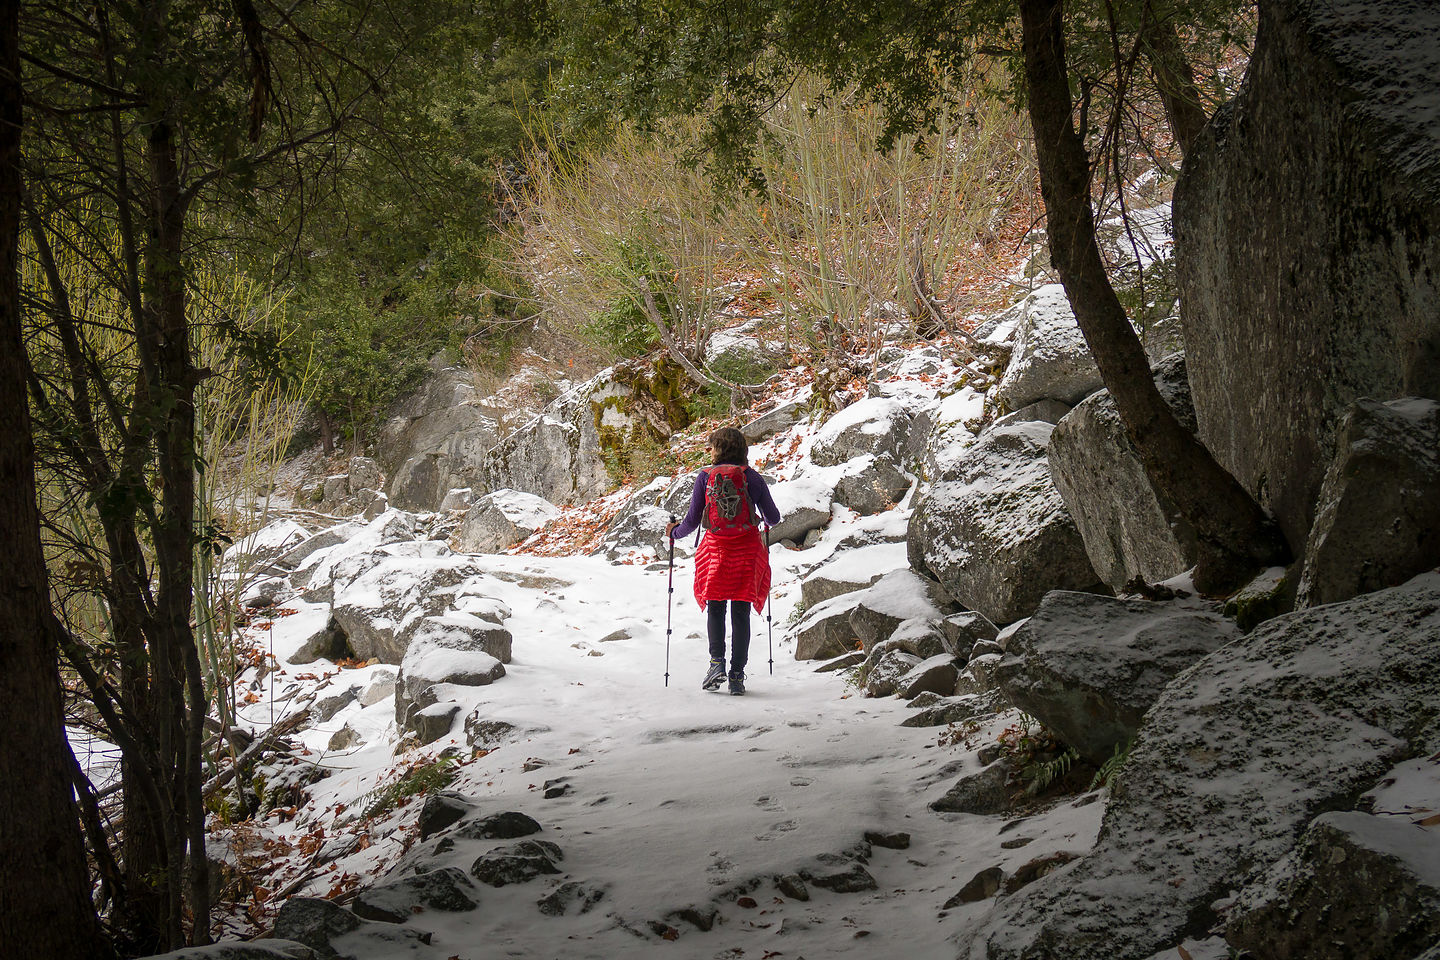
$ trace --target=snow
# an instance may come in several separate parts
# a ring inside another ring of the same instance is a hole
[[[702,618],[685,602],[667,609],[666,573],[587,557],[484,556],[463,558],[481,571],[458,590],[460,614],[502,620],[515,639],[505,677],[484,687],[444,686],[443,696],[460,700],[464,716],[514,723],[520,739],[474,757],[459,723],[438,743],[398,755],[392,698],[353,703],[297,737],[330,776],[310,787],[310,797],[293,821],[266,825],[269,836],[291,842],[319,827],[332,834],[361,828],[354,812],[395,776],[394,768],[453,750],[463,763],[452,789],[472,799],[481,814],[519,809],[535,817],[564,852],[562,876],[480,891],[481,909],[464,914],[419,913],[405,926],[433,933],[431,945],[351,936],[361,958],[610,957],[663,950],[674,956],[932,956],[951,955],[950,941],[988,905],[939,909],[972,875],[992,865],[1013,869],[1046,852],[1089,849],[1104,804],[1060,805],[1002,837],[1001,818],[936,814],[927,808],[960,770],[975,765],[966,745],[937,742],[940,730],[897,726],[909,713],[901,700],[853,700],[844,678],[795,661],[788,619],[798,598],[798,580],[845,535],[904,531],[904,517],[836,519],[819,545],[805,552],[774,549],[776,620],[754,623],[746,698],[704,693],[698,687],[707,657]],[[779,895],[771,880],[856,846],[866,830],[909,832],[909,850],[874,849],[867,866],[879,884],[876,891],[845,895],[814,888],[805,904]],[[297,889],[297,895],[324,895],[340,875],[355,874],[365,886],[414,860],[416,801],[369,828],[368,843]],[[261,729],[268,725],[272,689],[278,719],[307,695],[327,696],[284,663],[258,685],[261,701],[244,707],[241,718]],[[605,892],[594,911],[550,918],[539,914],[534,902],[570,879]],[[293,614],[273,621],[276,654],[297,648],[322,621],[327,607],[296,600]],[[485,657],[420,645],[404,672],[452,670],[458,657]],[[448,855],[425,854],[427,865],[467,867],[495,842],[460,841]],[[709,904],[719,909],[720,922],[708,933],[668,915],[682,907]],[[326,679],[329,687],[366,686],[394,671],[393,666],[373,665]],[[854,551],[876,563],[903,565],[903,543]],[[794,502],[825,499],[802,480],[775,485]],[[328,751],[330,736],[347,725],[365,741],[343,752]],[[691,564],[678,562],[673,576],[678,597],[691,593]],[[540,785],[561,778],[572,786],[566,796],[542,800]],[[647,926],[654,919],[675,926],[680,940],[667,944]],[[274,877],[278,886],[297,874],[306,858],[296,854]],[[752,884],[753,910],[734,903],[739,890]],[[435,560],[401,556],[385,564],[426,566]],[[975,734],[974,746],[993,738],[1003,723]],[[1021,849],[1000,846],[1021,834],[1035,839]]]

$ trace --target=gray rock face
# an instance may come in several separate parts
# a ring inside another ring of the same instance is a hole
[[[908,549],[912,567],[929,572],[959,603],[998,624],[1007,624],[1029,615],[1049,590],[1084,589],[1097,582],[1079,533],[1051,479],[1046,450],[1053,427],[1043,422],[1029,422],[989,430],[957,456],[952,465],[921,490],[909,526]]]
[[[382,470],[378,462],[372,458],[360,456],[350,458],[347,476],[347,487],[350,494],[356,494],[363,490],[379,490],[383,479]]]
[[[954,602],[940,585],[908,568],[902,568],[886,574],[865,590],[854,595],[855,604],[850,613],[849,620],[854,635],[861,640],[867,652],[878,642],[891,636],[902,623],[913,620],[937,621],[955,610]]]
[[[1241,92],[1218,111],[1189,154],[1174,197],[1176,255],[1186,347],[1201,439],[1223,465],[1271,510],[1297,552],[1307,537],[1321,480],[1332,457],[1334,431],[1347,405],[1361,396],[1383,401],[1405,395],[1440,399],[1440,242],[1435,212],[1440,192],[1440,138],[1429,107],[1440,93],[1440,56],[1434,43],[1434,6],[1424,0],[1386,0],[1367,4],[1287,0],[1262,5],[1257,40]]]
[[[1305,551],[1297,593],[1298,608],[1333,602],[1396,584],[1440,564],[1440,404],[1430,400],[1406,399],[1382,404],[1367,400],[1356,401],[1347,412],[1337,435],[1337,452],[1321,486],[1316,518]]]
[[[907,564],[904,544],[879,543],[843,550],[839,549],[828,559],[812,570],[801,583],[801,598],[807,609],[832,598],[865,589],[886,574]]]
[[[920,658],[905,652],[889,642],[883,642],[872,650],[863,666],[865,696],[870,697],[889,696],[897,692],[900,683],[921,663]]]
[[[1395,588],[1273,619],[1176,676],[1150,711],[1106,810],[1097,846],[1089,855],[1053,877],[1001,902],[963,956],[993,960],[1111,960],[1115,957],[1146,957],[1215,920],[1210,905],[1284,856],[1317,813],[1347,806],[1403,757],[1433,753],[1440,745],[1440,643],[1440,575],[1432,572]]]
[[[376,461],[391,480],[386,492],[392,501],[406,509],[435,510],[448,489],[471,486],[477,476],[484,454],[499,440],[494,413],[478,405],[470,373],[464,367],[447,365],[439,356],[431,364],[431,372],[414,393],[395,404],[381,428]]]
[[[1333,812],[1320,815],[1308,828],[1295,852],[1280,862],[1267,879],[1258,903],[1243,896],[1227,924],[1226,939],[1231,945],[1259,956],[1283,960],[1386,960],[1415,957],[1429,945],[1440,940],[1440,836],[1401,817],[1382,817],[1360,812]]]
[[[1084,593],[1056,592],[1047,595],[1034,615],[1010,638],[1006,656],[996,669],[996,682],[1012,704],[1040,720],[1057,736],[1093,762],[1102,763],[1135,735],[1145,714],[1175,675],[1240,635],[1238,626],[1201,604],[1118,599]]]
[[[798,400],[780,405],[772,410],[757,417],[739,428],[749,443],[756,443],[789,429],[803,418],[806,412],[806,405]]]
[[[276,917],[274,931],[277,938],[301,943],[313,950],[317,956],[326,960],[340,956],[329,944],[332,939],[359,929],[362,925],[361,919],[338,905],[324,899],[303,897],[292,897],[284,903]]]
[[[1107,390],[1101,390],[1081,403],[1058,423],[1051,435],[1048,452],[1052,479],[1077,527],[1095,571],[1106,584],[1118,590],[1137,575],[1150,584],[1168,579],[1194,566],[1198,554],[1194,532],[1169,502],[1160,498],[1150,484],[1136,450],[1126,436],[1113,400]],[[1193,432],[1196,426],[1182,354],[1165,359],[1155,371],[1156,386],[1181,423]]]
[[[800,660],[828,659],[840,656],[854,649],[857,639],[854,631],[850,624],[850,613],[858,603],[858,592],[841,595],[821,603],[808,610],[797,627],[795,658]]]
[[[862,516],[869,516],[894,508],[910,488],[911,480],[887,453],[878,456],[868,455],[858,457],[848,462],[846,471],[836,483],[834,495],[835,502],[850,508]]]
[[[478,488],[486,490],[509,488],[534,494],[560,506],[581,503],[608,490],[612,482],[603,462],[600,434],[601,427],[626,436],[637,422],[623,412],[617,402],[630,395],[631,389],[610,380],[611,371],[604,372],[558,398],[540,415],[497,443],[485,456],[479,472]]]
[[[414,511],[434,510],[438,506],[447,488],[446,480],[450,472],[449,458],[441,453],[429,453],[408,458],[395,470],[387,497],[398,509]]]
[[[482,855],[474,861],[470,872],[475,878],[488,885],[498,887],[510,884],[527,882],[543,874],[556,874],[561,872],[557,864],[563,857],[559,847],[549,841],[526,839],[505,847],[501,847]]]
[[[962,777],[956,781],[942,797],[930,803],[930,808],[938,812],[965,813],[986,815],[1005,812],[1011,806],[1012,796],[1015,790],[1011,785],[1011,766],[1006,760],[996,760],[979,771]]]
[[[357,895],[351,906],[352,911],[360,918],[392,923],[403,923],[415,913],[427,910],[446,912],[462,912],[475,909],[477,905],[475,886],[461,869],[451,867],[443,867],[364,890]]]
[[[504,663],[510,659],[511,634],[499,625],[471,614],[457,613],[426,619],[415,632],[404,655],[396,685],[396,721],[401,727],[414,729],[414,713],[441,703],[441,697],[432,689],[440,685],[485,686],[504,676]],[[448,732],[451,715],[439,735]]]
[[[1049,284],[1036,290],[1007,311],[1007,315],[1019,314],[1015,345],[1007,368],[992,397],[1007,410],[1018,410],[1045,399],[1057,400],[1072,406],[1103,386],[1099,372],[1076,322],[1064,290],[1059,284]]]
[[[864,455],[889,455],[894,461],[903,461],[910,446],[910,432],[914,416],[905,406],[893,399],[878,397],[860,400],[843,409],[828,420],[816,435],[810,451],[811,460],[819,466],[834,466]]]
[[[468,510],[463,523],[456,537],[456,548],[463,553],[499,553],[523,541],[560,513],[552,503],[540,497],[517,490],[502,489],[493,491],[477,500]]]

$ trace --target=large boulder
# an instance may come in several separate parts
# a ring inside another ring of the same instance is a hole
[[[1017,410],[1045,399],[1058,400],[1072,406],[1103,386],[1099,371],[1078,326],[1063,286],[1051,284],[1037,289],[1006,312],[1019,315],[1013,352],[1004,374],[991,399],[1007,411]]]
[[[1059,421],[1051,435],[1048,451],[1052,479],[1078,529],[1095,571],[1106,584],[1118,590],[1137,576],[1150,583],[1166,580],[1195,565],[1198,549],[1194,531],[1169,501],[1159,496],[1150,483],[1136,450],[1127,437],[1110,392],[1102,390],[1085,400]],[[1155,370],[1155,384],[1183,427],[1193,432],[1195,427],[1183,354],[1165,359]]]
[[[1005,657],[996,668],[995,679],[1010,703],[1033,716],[1087,759],[1100,764],[1133,738],[1145,714],[1177,673],[1239,636],[1239,628],[1207,604],[1186,601],[1158,602],[1118,599],[1090,594],[1058,591],[1047,595],[1036,612],[1009,638]]]
[[[599,454],[598,446],[592,451],[586,449],[586,436],[578,426],[546,414],[537,418],[502,441],[486,457],[482,471],[482,484],[487,488],[510,488],[523,490],[557,503],[567,504],[581,502],[604,491],[611,482]]]
[[[607,526],[601,544],[594,552],[615,560],[639,556],[660,558],[668,555],[669,543],[664,531],[671,519],[681,519],[686,515],[695,478],[692,473],[677,478],[659,477],[631,495]],[[693,539],[688,538],[675,542],[676,556],[687,556],[694,552]]]
[[[606,467],[605,456],[620,457],[639,437],[669,436],[673,411],[655,397],[655,392],[666,393],[667,376],[684,376],[678,372],[633,366],[610,368],[559,396],[542,413],[501,440],[484,457],[477,488],[487,490],[509,488],[531,493],[562,506],[585,502],[609,490],[614,481]],[[671,406],[679,402],[672,396]]]
[[[1440,835],[1405,818],[1350,811],[1325,813],[1312,822],[1294,853],[1280,861],[1255,891],[1248,891],[1228,918],[1226,938],[1231,945],[1253,955],[1278,960],[1405,960],[1418,956],[1430,944],[1440,944]]]
[[[807,610],[835,597],[865,589],[887,574],[907,565],[905,543],[878,543],[843,550],[839,549],[805,576],[800,585],[802,603]]]
[[[499,553],[523,541],[549,521],[559,516],[560,512],[552,503],[538,496],[513,489],[499,489],[483,496],[470,507],[455,539],[456,549],[465,553]]]
[[[848,461],[835,485],[834,501],[853,510],[861,516],[868,516],[894,508],[910,489],[911,479],[888,454],[874,455],[866,454]]]
[[[1217,111],[1187,155],[1174,200],[1176,258],[1186,347],[1200,437],[1221,463],[1273,513],[1297,552],[1305,542],[1322,480],[1332,457],[1337,426],[1348,404],[1363,396],[1381,402],[1406,395],[1440,400],[1440,132],[1431,107],[1440,95],[1440,46],[1435,43],[1434,5],[1424,0],[1381,0],[1365,4],[1306,0],[1274,0],[1260,4],[1257,39],[1240,92]]]
[[[795,660],[830,659],[854,650],[858,642],[854,631],[850,624],[850,614],[858,604],[859,592],[838,595],[808,608],[797,627],[795,635]]]
[[[338,565],[331,620],[342,630],[354,655],[361,659],[378,659],[387,663],[400,663],[416,630],[427,620],[457,608],[463,596],[472,604],[483,600],[476,595],[481,570],[465,557],[452,554],[435,556],[444,545],[415,544],[416,548],[430,547],[426,555],[416,556],[420,549],[383,548],[372,554],[358,556]],[[509,610],[490,600],[486,609],[478,611],[502,620]],[[338,580],[363,561],[366,565],[353,576]]]
[[[1149,712],[1106,809],[1097,845],[1090,854],[1041,883],[1000,901],[962,956],[992,960],[1105,960],[1146,957],[1216,923],[1215,904],[1287,854],[1309,822],[1324,811],[1347,808],[1401,759],[1440,750],[1440,642],[1440,574],[1430,572],[1395,588],[1274,618],[1176,676]]]
[[[391,502],[405,509],[435,510],[448,489],[471,486],[477,477],[484,454],[499,440],[496,412],[480,405],[470,372],[463,366],[447,364],[441,355],[431,361],[429,373],[414,392],[398,401],[390,410],[380,430],[375,462],[377,469],[391,477],[386,491]],[[375,483],[362,482],[369,474],[357,479],[352,468],[351,493],[362,488],[377,488]]]
[[[913,620],[938,622],[947,615],[956,611],[955,603],[942,586],[907,567],[886,574],[865,590],[853,595],[854,604],[849,614],[849,620],[854,636],[860,640],[867,652],[880,640],[888,639],[903,622]]]
[[[912,450],[910,433],[914,417],[907,407],[893,399],[878,397],[863,399],[850,405],[831,417],[816,435],[810,450],[811,461],[820,466],[835,466],[863,455],[888,455],[895,461],[906,463]]]
[[[1047,449],[1053,426],[1040,420],[987,430],[977,441],[964,447],[942,474],[921,490],[909,525],[908,548],[912,567],[929,572],[962,606],[981,613],[996,624],[1007,624],[1031,614],[1047,591],[1084,589],[1098,583],[1077,528],[1051,478]]]
[[[1306,547],[1298,588],[1297,607],[1335,602],[1398,583],[1440,564],[1440,404],[1430,400],[1406,399],[1383,404],[1362,399],[1351,406],[1339,430],[1336,455],[1322,483],[1317,516]]]
[[[467,687],[486,686],[505,675],[504,663],[510,660],[512,638],[509,632],[497,624],[474,615],[461,613],[426,619],[415,632],[402,661],[395,689],[395,713],[397,725],[421,734],[416,713],[446,701],[440,689],[444,685]],[[454,713],[447,716],[441,735],[448,731]],[[438,729],[438,721],[428,725]],[[432,712],[431,720],[439,715]]]
[[[783,481],[770,485],[769,491],[781,516],[781,522],[770,530],[770,543],[788,540],[797,543],[802,542],[810,531],[821,529],[829,523],[834,496],[833,489],[818,479],[801,477],[787,481]]]

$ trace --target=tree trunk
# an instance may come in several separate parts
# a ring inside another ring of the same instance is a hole
[[[1192,68],[1181,47],[1173,10],[1159,9],[1149,0],[1145,2],[1142,37],[1151,68],[1173,136],[1183,155],[1188,156],[1192,146],[1207,121]]]
[[[5,731],[0,754],[0,939],[6,955],[84,959],[109,957],[90,897],[90,882],[69,771],[74,761],[65,735],[61,690],[37,506],[25,356],[22,344],[17,266],[21,186],[19,158],[22,117],[19,48],[19,0],[0,0],[0,549],[6,560],[0,567],[0,731]]]
[[[1223,469],[1197,438],[1180,425],[1154,385],[1148,361],[1138,337],[1108,278],[1096,242],[1090,195],[1090,167],[1081,134],[1075,129],[1065,49],[1062,0],[1020,0],[1026,88],[1046,212],[1049,249],[1081,330],[1153,487],[1195,527],[1201,550],[1194,582],[1204,592],[1223,592],[1240,584],[1255,568],[1288,560],[1288,548],[1277,527],[1236,479]]]

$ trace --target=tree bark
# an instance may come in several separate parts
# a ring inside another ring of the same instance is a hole
[[[17,265],[21,211],[20,138],[22,125],[18,0],[0,0],[0,550],[6,560],[0,566],[0,728],[5,733],[0,753],[0,942],[8,955],[31,957],[102,958],[110,956],[92,904],[80,824],[69,775],[74,759],[66,738],[55,636],[51,629],[48,581],[40,539],[25,355],[22,342]]]
[[[1157,8],[1150,0],[1145,2],[1142,39],[1172,134],[1183,155],[1188,156],[1195,141],[1208,119],[1201,102],[1193,70],[1182,49],[1172,11]]]
[[[1288,560],[1288,548],[1277,527],[1236,479],[1223,469],[1195,436],[1181,426],[1155,386],[1143,347],[1108,278],[1096,241],[1090,195],[1090,166],[1081,134],[1075,129],[1065,48],[1062,0],[1020,0],[1025,78],[1046,214],[1049,249],[1081,330],[1154,489],[1195,527],[1201,550],[1194,581],[1199,590],[1214,593],[1234,588],[1255,568]]]

